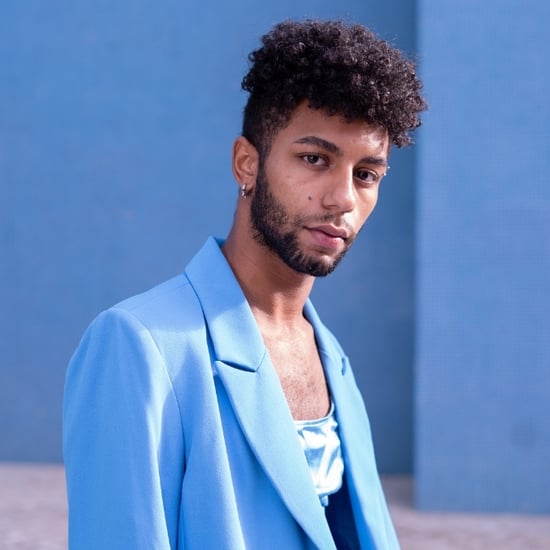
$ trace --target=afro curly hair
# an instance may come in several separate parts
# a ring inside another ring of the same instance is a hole
[[[263,154],[268,152],[274,135],[287,124],[297,106],[306,100],[311,108],[324,110],[330,115],[339,115],[350,121],[359,120],[380,125],[387,130],[390,141],[398,147],[411,144],[410,132],[421,125],[419,114],[427,106],[420,92],[423,85],[416,76],[415,65],[398,50],[376,36],[362,25],[333,21],[306,20],[301,22],[288,20],[278,24],[261,38],[263,46],[249,54],[250,69],[242,82],[242,89],[250,93],[244,112],[242,134]]]

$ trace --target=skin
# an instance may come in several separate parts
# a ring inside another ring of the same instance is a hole
[[[288,124],[274,135],[267,157],[261,162],[257,150],[242,136],[235,141],[233,149],[233,172],[239,187],[246,184],[246,197],[239,197],[233,225],[222,250],[237,277],[257,321],[294,419],[312,419],[326,415],[330,407],[330,398],[312,328],[303,314],[303,307],[311,291],[315,277],[331,272],[349,248],[376,205],[380,182],[387,169],[389,139],[385,129],[362,121],[349,122],[337,115],[329,116],[302,103],[293,113]]]

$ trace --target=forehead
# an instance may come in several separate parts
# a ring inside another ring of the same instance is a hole
[[[296,142],[308,136],[313,136],[321,138],[334,144],[344,152],[357,149],[358,151],[368,149],[369,153],[376,153],[380,155],[387,155],[389,151],[389,139],[388,132],[379,125],[360,120],[349,121],[340,115],[329,115],[324,110],[310,108],[305,101],[297,107],[291,115],[287,124],[276,133],[272,142],[272,148]]]

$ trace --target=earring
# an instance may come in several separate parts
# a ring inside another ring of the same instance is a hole
[[[240,195],[242,198],[246,198],[247,194],[246,188],[247,188],[246,184],[243,184],[240,189]]]

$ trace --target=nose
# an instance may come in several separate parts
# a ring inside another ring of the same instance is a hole
[[[356,198],[353,174],[353,170],[343,170],[334,173],[329,177],[324,191],[322,204],[326,209],[342,213],[348,212],[352,211],[355,205]]]

